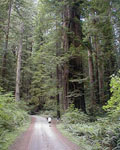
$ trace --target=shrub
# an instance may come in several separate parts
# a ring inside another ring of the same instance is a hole
[[[70,124],[68,123],[73,124],[82,123],[89,122],[89,118],[88,115],[87,115],[81,111],[77,109],[74,109],[74,105],[73,104],[71,105],[70,106],[66,112],[62,117],[62,120],[67,123]]]
[[[17,126],[21,125],[26,119],[26,117],[28,117],[26,112],[22,109],[19,107],[19,103],[17,102],[15,102],[15,100],[12,94],[13,93],[9,93],[5,94],[0,93],[0,127],[10,130],[14,129]]]
[[[118,119],[118,118],[120,115],[120,78],[117,74],[116,76],[114,75],[113,74],[110,84],[111,89],[109,90],[111,91],[112,95],[106,106],[103,106],[103,109],[107,111],[109,113],[110,117],[110,118],[114,119]],[[119,72],[120,74],[120,71]]]
[[[115,122],[111,121],[109,117],[99,117],[96,121],[92,122],[90,122],[90,117],[82,112],[81,113],[78,109],[74,109],[74,105],[71,105],[69,109],[67,111],[62,117],[63,122],[62,129],[67,131],[68,133],[72,134],[73,138],[74,140],[75,138],[76,143],[79,143],[80,147],[85,150],[110,150],[108,149],[119,150],[120,148],[120,133],[119,129],[120,125],[120,122],[118,121]]]
[[[15,130],[19,127],[23,125],[23,123],[25,123],[28,119],[29,118],[26,111],[23,109],[21,108],[23,108],[19,102],[15,102],[15,101],[14,97],[12,93],[2,94],[4,93],[0,92],[0,145],[5,144],[3,143],[7,143],[7,141],[5,141],[7,133],[11,132]]]
[[[40,114],[46,116],[47,117],[51,116],[49,117],[56,118],[57,116],[57,115],[56,111],[50,110],[52,111],[48,110],[43,110],[45,111],[40,111]]]

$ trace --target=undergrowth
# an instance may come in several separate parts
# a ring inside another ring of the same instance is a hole
[[[111,121],[111,118],[107,117],[103,118],[99,118],[96,120],[98,121],[90,122],[90,117],[82,112],[81,112],[76,109],[74,110],[70,108],[69,109],[62,117],[62,123],[58,125],[58,128],[65,134],[73,141],[80,146],[81,150],[120,150],[120,122],[119,120],[115,122]]]
[[[43,110],[45,111],[41,111],[37,114],[44,116],[44,117],[48,117],[57,118],[57,113],[53,110]]]
[[[12,93],[2,94],[4,93],[0,92],[0,149],[3,150],[7,150],[9,145],[10,144],[11,144],[13,138],[11,138],[15,136],[15,132],[17,133],[16,131],[27,122],[28,122],[29,118],[26,111],[23,109],[23,105],[25,105],[18,102],[15,102],[15,101],[14,97]]]

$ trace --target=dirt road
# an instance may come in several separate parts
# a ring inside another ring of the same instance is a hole
[[[79,148],[74,144],[69,141],[58,131],[54,125],[51,125],[51,128],[47,122],[46,118],[35,116],[33,117],[32,118],[32,122],[28,130],[22,135],[16,141],[10,149],[11,150],[78,150]]]

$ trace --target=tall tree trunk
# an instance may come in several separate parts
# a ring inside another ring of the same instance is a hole
[[[3,84],[2,82],[4,88],[5,84],[6,71],[7,59],[7,55],[8,51],[7,53],[8,49],[8,42],[9,36],[10,22],[11,16],[12,4],[12,0],[9,0],[9,4],[8,15],[8,21],[6,30],[5,41],[5,50],[3,55],[2,64],[2,71],[1,69],[2,78],[3,82],[2,80]]]
[[[74,104],[76,109],[77,108],[80,109],[86,113],[86,108],[84,92],[84,81],[82,81],[84,77],[83,74],[83,65],[81,61],[81,57],[79,56],[80,57],[71,58],[70,63],[69,61],[70,67],[69,74],[69,78],[75,80],[75,81],[69,83],[69,91],[73,93],[73,97],[72,95],[71,99]],[[81,82],[80,84],[77,80],[76,82],[77,78],[80,78]]]
[[[69,77],[68,79],[69,72],[69,68],[67,62],[65,65],[64,63],[63,74],[63,83],[62,81],[63,85],[63,100],[64,110],[66,110],[67,109],[69,105],[69,101],[67,95],[68,97],[69,83]]]
[[[91,106],[94,107],[96,103],[95,92],[96,88],[95,90],[95,84],[94,71],[93,59],[92,52],[89,48],[88,51],[88,59],[89,73],[90,83],[90,87],[91,101]]]
[[[61,100],[61,95],[60,91],[61,85],[61,79],[60,81],[61,77],[61,70],[59,66],[61,65],[57,64],[56,69],[57,83],[57,118],[59,119],[61,116],[60,108]],[[56,43],[56,57],[60,56],[60,52],[61,44],[58,40]],[[56,32],[58,28],[58,24],[56,20]]]
[[[95,36],[95,84],[96,92],[95,90],[96,95],[95,93],[96,97],[96,103],[99,104],[100,104],[100,100],[99,89],[99,80],[98,67],[98,56],[99,58],[98,54],[98,50],[97,39]]]
[[[20,80],[21,66],[21,57],[22,53],[23,41],[23,34],[24,28],[23,24],[21,24],[21,28],[20,35],[21,33],[20,39],[19,48],[17,61],[17,65],[16,78],[16,86],[15,97],[16,101],[19,101],[20,99]]]
[[[104,104],[104,66],[103,62],[104,62],[103,58],[103,54],[101,50],[100,51],[98,44],[99,46],[99,42],[95,36],[95,42],[96,56],[96,86],[99,90],[99,92],[97,91],[99,94],[99,95],[98,99],[99,97],[98,102],[100,104]],[[98,87],[99,85],[99,89]]]
[[[103,104],[105,103],[104,98],[104,70],[103,61],[99,60],[98,68],[99,76],[99,92],[100,100],[100,104],[104,105]]]
[[[74,57],[69,60],[65,60],[67,61],[64,63],[62,76],[63,78],[63,89],[64,109],[67,109],[69,105],[69,101],[68,94],[69,91],[72,92],[74,87],[75,87],[75,91],[77,91],[77,94],[81,96],[74,97],[73,103],[74,103],[77,108],[82,109],[85,113],[86,111],[85,103],[84,90],[84,85],[83,81],[82,83],[75,82],[73,88],[72,85],[69,81],[69,77],[74,78],[76,72],[80,74],[81,81],[83,78],[83,60],[82,56],[78,56],[77,58],[76,54]],[[81,4],[82,3],[78,2],[75,0],[73,4],[74,5],[69,6],[69,4],[65,6],[63,16],[63,26],[64,30],[63,39],[63,48],[65,53],[67,53],[72,43],[73,46],[74,44],[75,49],[79,48],[82,38],[82,31],[80,21],[80,16],[79,7]],[[71,33],[71,37],[69,34],[67,33]],[[72,67],[72,71],[71,69]],[[78,92],[79,90],[79,94]]]
[[[58,64],[56,69],[57,73],[57,118],[60,118],[60,91],[59,93],[60,87],[60,70]]]
[[[85,98],[84,93],[84,81],[82,81],[84,77],[83,72],[83,59],[82,55],[79,54],[79,56],[75,54],[75,56],[73,55],[70,61],[70,67],[71,69],[69,73],[69,76],[74,79],[80,78],[81,82],[80,84],[77,80],[77,82],[71,83],[69,83],[70,85],[69,87],[72,89],[69,90],[74,91],[72,90],[77,91],[74,93],[78,95],[76,96],[74,96],[73,101],[75,105],[76,108],[77,106],[77,108],[82,110],[82,111],[86,112]],[[70,28],[70,32],[71,32],[73,36],[71,36],[70,40],[70,44],[72,44],[73,45],[75,50],[80,49],[80,47],[82,39],[82,29],[81,25],[80,20],[81,15],[79,10],[80,8],[80,6],[82,2],[74,0],[74,5],[72,5],[71,11]],[[73,86],[72,88],[72,85],[73,83]],[[74,88],[73,90],[73,87],[75,87]]]
[[[68,52],[69,46],[69,39],[67,33],[69,29],[69,25],[70,15],[69,5],[66,5],[64,9],[63,18],[63,45],[64,53],[66,54]],[[64,109],[65,111],[68,107],[69,105],[68,96],[67,98],[68,93],[68,89],[69,85],[68,87],[69,84],[68,79],[69,81],[68,77],[69,73],[69,67],[67,59],[63,66],[62,74],[63,82],[62,81],[63,85],[63,101]]]

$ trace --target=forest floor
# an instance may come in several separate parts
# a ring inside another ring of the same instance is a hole
[[[10,148],[10,150],[79,150],[80,148],[76,145],[70,141],[60,133],[56,127],[56,123],[55,125],[54,120],[51,125],[50,127],[49,125],[46,118],[37,116],[32,116],[32,121],[30,126],[26,132],[25,132],[19,137],[17,139],[14,143]]]

